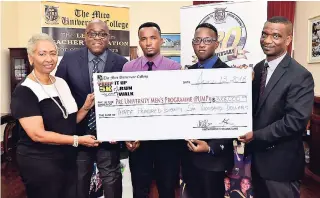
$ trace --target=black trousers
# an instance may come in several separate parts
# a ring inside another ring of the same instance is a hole
[[[254,197],[261,198],[300,198],[300,187],[301,181],[294,181],[282,182],[270,180],[266,180],[260,177],[259,173],[257,172],[253,166],[252,167],[252,181]]]
[[[181,146],[181,141],[177,140],[171,141],[142,141],[139,148],[135,151],[129,154],[129,164],[131,173],[131,177],[133,189],[133,198],[145,198],[149,197],[150,190],[150,186],[153,179],[155,178],[159,194],[159,198],[175,198],[175,190],[179,185],[180,156]]]
[[[106,142],[101,144],[95,148],[79,147],[77,158],[78,181],[77,184],[77,198],[89,198],[90,181],[93,173],[93,165],[96,160],[98,170],[99,170],[103,188],[105,198],[122,198],[122,177],[120,165],[120,154],[119,145],[112,145]]]
[[[185,190],[188,198],[223,198],[225,193],[225,188],[224,184],[225,172],[223,171],[219,171],[219,172],[203,170],[198,168],[189,162],[189,164],[184,163],[182,168],[183,179],[185,183]]]
[[[77,180],[76,175],[76,159],[71,157],[67,159],[48,159],[38,158],[17,154],[17,160],[21,177],[24,184],[26,188],[27,197],[30,198],[77,198],[76,193],[76,184]]]

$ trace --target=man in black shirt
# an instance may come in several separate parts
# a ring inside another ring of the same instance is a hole
[[[185,154],[182,161],[183,177],[186,184],[186,188],[188,195],[192,198],[213,198],[215,197],[220,198],[224,196],[225,192],[224,184],[225,170],[231,169],[233,166],[233,143],[231,139],[213,139],[209,140],[188,140],[187,145],[189,149]],[[230,68],[225,64],[215,54],[215,50],[219,44],[217,41],[218,36],[217,29],[212,25],[208,23],[203,23],[196,27],[194,38],[192,42],[195,54],[197,55],[199,62],[189,67],[188,69],[201,69]]]

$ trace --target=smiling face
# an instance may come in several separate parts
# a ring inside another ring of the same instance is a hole
[[[230,180],[227,176],[225,179],[224,177],[224,182],[226,192],[227,191],[229,191],[231,186]]]
[[[251,184],[249,180],[250,179],[243,178],[245,179],[242,179],[240,184],[242,192],[247,192],[250,188]]]
[[[263,29],[260,40],[260,42],[263,52],[266,54],[268,61],[274,60],[284,54],[287,50],[287,48],[292,40],[292,36],[289,29],[288,25],[280,23],[276,23],[266,22]]]
[[[85,34],[85,41],[86,45],[92,54],[96,55],[100,55],[108,48],[109,38],[109,30],[107,26],[104,22],[100,21],[96,21],[89,23],[89,24],[86,29]]]
[[[194,36],[194,41],[199,40],[200,40],[200,43],[195,45],[193,41],[193,46],[194,51],[200,62],[204,61],[212,57],[215,52],[216,48],[218,47],[217,36],[215,32],[212,29],[204,27],[203,27],[196,29]],[[206,44],[205,45],[205,41],[202,40],[204,39],[206,40]]]
[[[45,40],[40,40],[35,44],[34,49],[32,55],[28,55],[29,60],[31,65],[33,65],[35,70],[40,73],[45,74],[49,74],[55,69],[58,59],[58,55],[57,50],[55,46],[52,42]]]

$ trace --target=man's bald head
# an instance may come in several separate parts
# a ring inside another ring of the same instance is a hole
[[[105,30],[109,32],[109,29],[106,23],[99,19],[93,19],[93,20],[89,22],[86,28],[86,32],[88,32],[88,31],[92,26],[97,25],[101,25]]]

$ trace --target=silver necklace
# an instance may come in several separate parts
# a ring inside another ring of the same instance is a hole
[[[57,88],[56,87],[55,83],[53,81],[49,75],[49,78],[51,82],[54,86],[55,89],[58,94],[58,96],[61,102],[63,107],[65,108],[65,113],[63,109],[57,101],[46,91],[42,84],[36,76],[34,72],[34,69],[32,73],[37,82],[39,83],[43,90],[56,104],[60,109],[62,112],[64,119],[67,119],[68,117],[68,113],[67,109]]]

